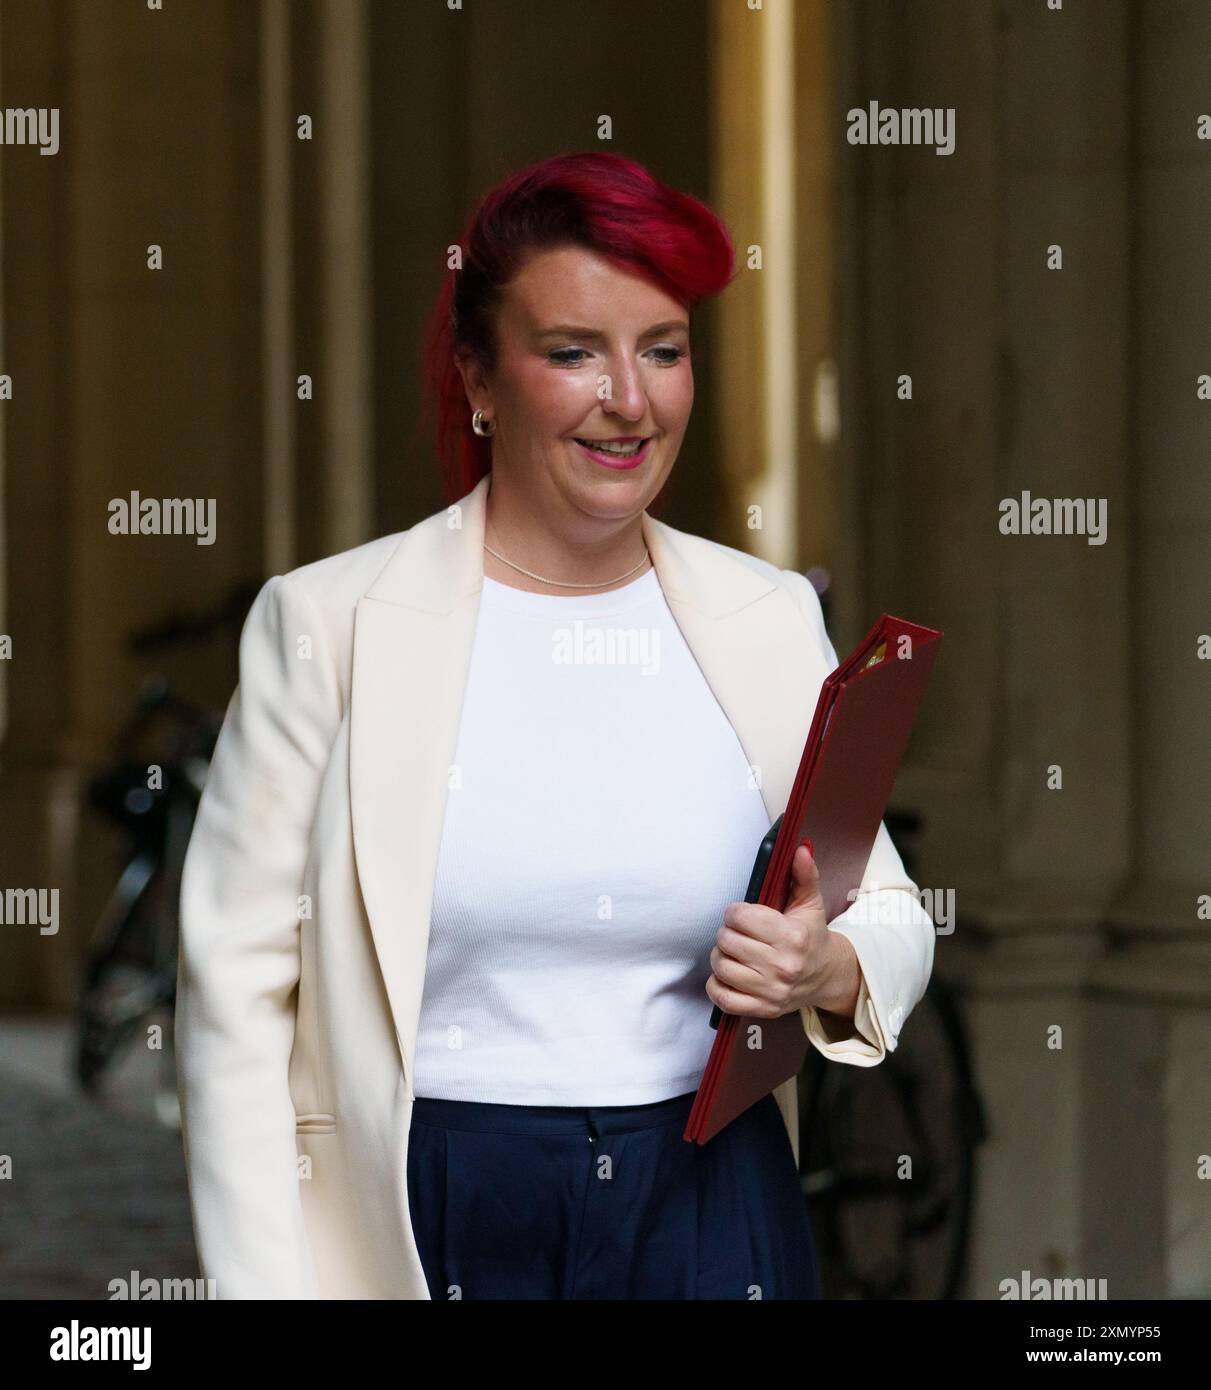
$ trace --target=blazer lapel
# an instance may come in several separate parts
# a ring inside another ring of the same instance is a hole
[[[667,603],[690,650],[735,733],[758,782],[771,821],[785,810],[826,668],[824,655],[815,645],[793,595],[732,549],[669,526],[643,513],[644,533]]]
[[[356,870],[393,1018],[409,1092],[427,957],[430,914],[451,767],[454,757],[483,580],[482,548],[489,478],[484,478],[458,504],[411,527],[355,610],[350,707],[350,802]],[[727,548],[668,526],[644,512],[643,535],[673,617],[753,767],[771,820],[785,808],[824,669],[791,593]]]

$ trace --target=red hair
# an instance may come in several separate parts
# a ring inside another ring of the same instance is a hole
[[[496,362],[495,313],[502,291],[532,253],[560,245],[578,245],[591,249],[626,271],[646,276],[691,311],[699,299],[719,293],[736,273],[733,245],[723,220],[704,203],[659,181],[641,164],[616,153],[595,151],[555,156],[528,166],[488,192],[473,212],[460,239],[462,269],[447,269],[425,332],[422,362],[423,416],[434,436],[448,504],[466,495],[491,469],[491,440],[474,435],[466,393],[455,360],[456,351],[470,352],[491,372]]]

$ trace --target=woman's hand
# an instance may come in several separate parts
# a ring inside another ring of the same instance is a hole
[[[810,1005],[840,1020],[852,1020],[862,977],[854,948],[844,933],[828,930],[817,867],[806,844],[800,844],[792,860],[792,891],[785,912],[753,903],[733,902],[728,907],[709,959],[713,973],[706,985],[707,995],[727,1013],[744,1017],[774,1018]]]

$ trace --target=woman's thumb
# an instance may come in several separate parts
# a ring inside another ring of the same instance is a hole
[[[792,894],[785,911],[789,912],[796,908],[808,905],[814,905],[819,897],[819,871],[814,859],[811,840],[804,840],[797,849],[792,859]]]

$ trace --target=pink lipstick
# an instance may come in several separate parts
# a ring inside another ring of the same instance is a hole
[[[641,437],[617,437],[608,441],[574,438],[573,442],[581,452],[594,461],[612,469],[621,470],[633,469],[643,462],[647,456],[651,445],[651,437],[644,439],[633,453],[621,453],[613,451],[607,451],[593,445],[605,443],[620,445],[634,445]]]

